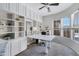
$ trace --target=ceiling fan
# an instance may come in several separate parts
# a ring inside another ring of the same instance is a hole
[[[60,4],[58,3],[40,3],[45,6],[40,7],[39,10],[44,9],[42,8],[47,8],[48,12],[52,11],[50,10],[50,6],[58,6]]]

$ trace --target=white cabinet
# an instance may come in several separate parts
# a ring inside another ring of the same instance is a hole
[[[34,13],[34,20],[39,22],[39,14],[38,13]]]
[[[15,13],[19,15],[19,3],[16,3],[16,8],[15,6],[16,10],[15,8]]]
[[[19,15],[24,16],[25,16],[25,7],[20,4],[19,5],[19,11],[18,9],[19,13],[18,11]]]
[[[15,14],[19,13],[17,12],[18,8],[17,7],[17,3],[10,3],[9,7],[10,5],[10,10],[9,11],[13,13],[17,13]]]
[[[38,21],[40,21],[39,17],[40,19],[39,13],[37,17]]]
[[[31,11],[30,13],[30,9],[27,8],[26,18],[30,19],[31,13],[30,15]]]
[[[4,10],[8,11],[9,9],[9,4],[7,3],[0,3],[0,9],[3,10]]]
[[[22,13],[24,17],[25,15],[25,11],[26,9],[23,5],[23,10],[22,8],[23,13]]]
[[[27,18],[27,7],[25,7],[25,18]]]
[[[16,3],[10,3],[9,7],[10,5],[10,12],[23,16],[24,16],[24,6],[20,5],[22,4]]]
[[[38,21],[37,17],[38,15],[39,14],[35,13],[35,20]]]
[[[0,5],[0,9],[3,10],[14,13],[21,15],[21,16],[25,16],[25,7],[18,3],[1,3]]]
[[[27,39],[25,38],[26,39],[21,39],[20,44],[20,51],[22,51],[26,49],[27,47]]]
[[[32,21],[33,18],[33,14],[31,9],[30,11],[30,18]]]
[[[39,18],[39,14],[37,14],[36,19],[38,21],[39,21],[38,16]]]
[[[10,55],[12,56],[16,55],[21,52],[27,48],[27,39],[23,37],[24,38],[19,38],[12,40],[11,39],[10,47],[10,51],[11,51]]]
[[[32,10],[31,15],[32,20],[36,19],[35,18],[35,14]]]
[[[18,54],[20,51],[20,40],[18,39],[16,40],[12,40],[11,43],[11,47],[10,45],[11,51],[11,56]]]
[[[39,20],[42,24],[42,16],[39,16]]]
[[[11,52],[10,51],[10,41],[8,41],[8,43],[6,47],[5,56],[10,56]]]
[[[33,16],[34,14],[34,21],[36,18],[36,13],[34,12]]]
[[[30,10],[30,19],[33,20],[34,20],[34,16],[35,18],[34,14],[36,14],[32,11],[34,10]]]
[[[19,15],[22,15],[22,7],[19,3],[19,10],[18,11]]]

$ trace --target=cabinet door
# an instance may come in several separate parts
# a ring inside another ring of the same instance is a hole
[[[36,13],[34,13],[34,20],[38,21],[38,14]]]
[[[27,8],[27,15],[26,15],[29,20],[30,18],[30,9]]]
[[[34,21],[36,17],[36,15],[35,11],[33,15],[34,15]]]
[[[42,16],[39,15],[39,20],[42,24]]]
[[[6,46],[5,56],[10,56],[10,52],[11,54],[10,49],[10,41],[8,41],[8,44]]]
[[[18,40],[13,40],[11,43],[11,54],[12,56],[17,54],[20,53],[20,43],[19,45],[20,40],[16,39]]]
[[[9,3],[0,3],[0,9],[9,11]]]
[[[19,14],[19,3],[16,3],[16,8],[15,6],[16,9],[15,10],[16,14]]]
[[[18,13],[17,10],[17,8],[16,3],[10,3],[10,12],[17,13]]]
[[[31,21],[33,17],[32,15],[32,13],[33,15],[32,10],[30,10],[30,17]]]
[[[39,15],[37,15],[38,22],[39,20],[40,22],[39,18]]]
[[[31,20],[34,20],[34,14],[33,10],[30,10],[30,16]]]
[[[32,10],[30,10],[30,19],[32,19]]]
[[[37,14],[37,18],[39,22],[40,21],[39,18],[39,14]]]
[[[36,12],[36,19],[38,22],[38,14]]]
[[[25,18],[27,18],[27,7],[25,7]]]
[[[20,45],[21,43],[20,47],[21,47],[20,51],[22,51],[26,49],[27,47],[27,39],[22,39]]]
[[[25,16],[25,7],[20,4],[19,5],[19,15],[24,16]]]

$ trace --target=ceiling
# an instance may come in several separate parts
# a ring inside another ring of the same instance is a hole
[[[52,14],[55,14],[61,12],[71,6],[73,3],[60,3],[59,6],[50,6],[51,12],[47,12],[49,11],[45,8],[44,8],[40,10],[38,9],[43,6],[42,4],[38,3],[23,3],[23,5],[29,7],[30,8],[41,15],[44,16]]]

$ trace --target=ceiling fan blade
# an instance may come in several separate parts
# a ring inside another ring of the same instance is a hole
[[[52,6],[58,6],[60,4],[58,3],[52,3],[48,5]]]
[[[44,5],[48,5],[48,3],[40,3]]]
[[[48,6],[47,10],[48,8],[48,12],[50,12],[50,8]]]
[[[41,6],[43,7],[39,8],[39,10],[45,7],[46,6]]]

